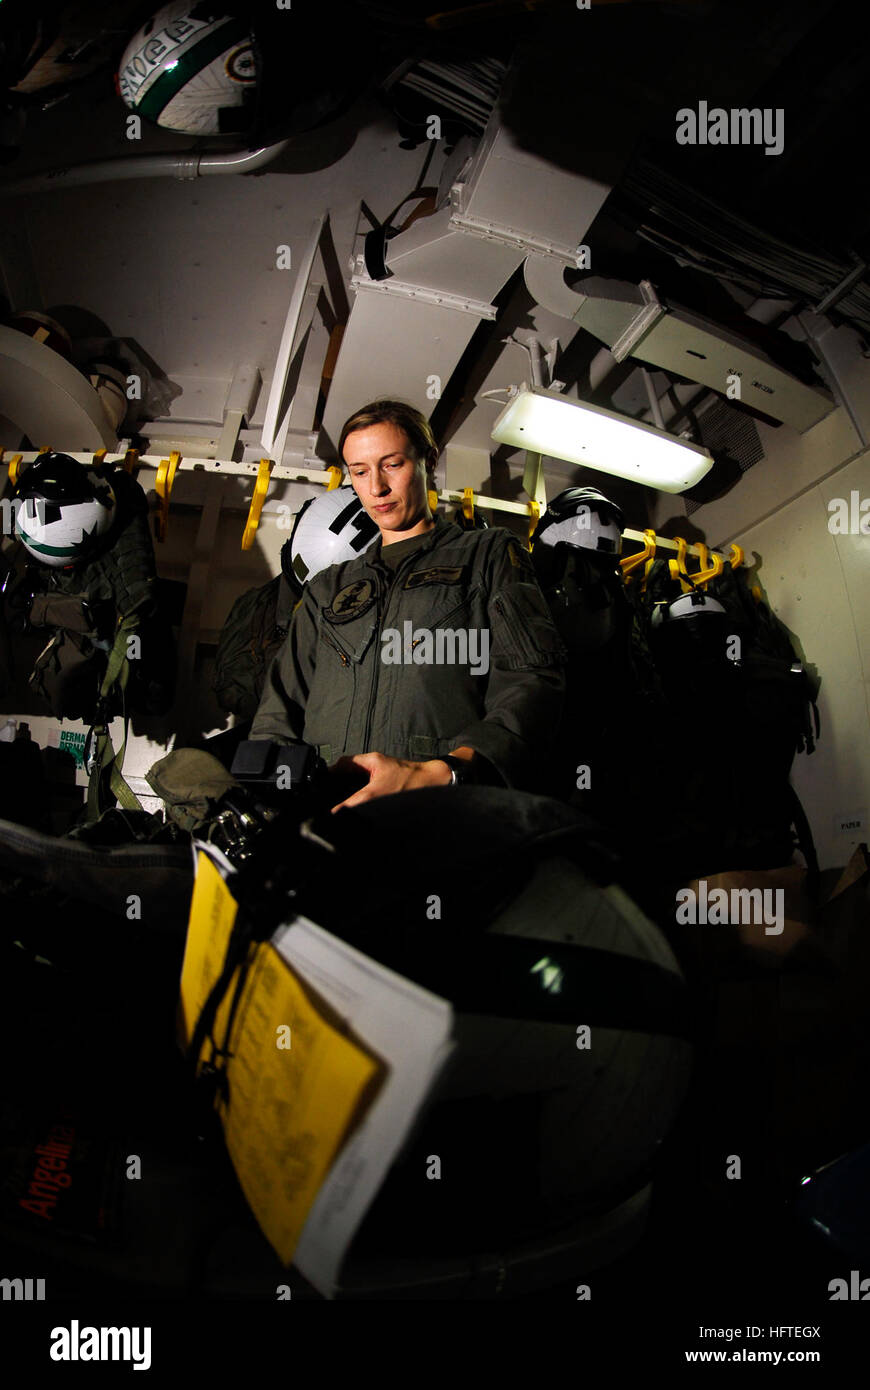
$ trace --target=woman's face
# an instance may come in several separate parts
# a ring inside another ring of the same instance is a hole
[[[384,543],[406,538],[408,531],[432,520],[428,504],[425,461],[414,460],[412,447],[405,430],[391,423],[385,422],[352,431],[345,441],[343,453],[352,485],[364,508],[380,528]]]

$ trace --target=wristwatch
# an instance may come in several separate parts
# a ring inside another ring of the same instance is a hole
[[[447,763],[451,773],[451,786],[467,785],[471,783],[473,778],[469,761],[448,755],[442,755],[438,760]]]

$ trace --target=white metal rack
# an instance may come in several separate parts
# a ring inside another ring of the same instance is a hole
[[[311,485],[335,486],[337,469],[313,457],[304,459],[304,467],[276,463],[269,459],[269,480]],[[533,515],[533,502],[518,502],[477,493],[469,494],[470,490],[445,488],[437,492],[437,502],[447,505],[460,505],[469,499],[474,507],[529,517]],[[180,456],[177,463],[178,472],[217,474],[223,477],[257,477],[264,462],[223,460],[209,457],[191,458]],[[169,461],[166,456],[136,453],[132,464],[136,473],[147,471],[158,474],[161,466]],[[86,452],[72,452],[67,456],[89,465],[103,458],[125,460],[126,450],[114,455],[102,451],[97,455]],[[228,510],[242,510],[255,499],[246,497],[233,500],[230,494],[221,498],[221,506]],[[35,461],[39,451],[25,451],[14,455],[7,461],[11,469],[16,460],[25,463]],[[626,527],[622,533],[624,539],[643,544],[646,532]],[[676,552],[681,548],[676,541],[656,535],[656,546]],[[702,552],[697,545],[688,544],[685,554],[700,556]],[[707,554],[725,553],[708,546]],[[541,515],[547,502],[544,497],[540,505]],[[263,503],[262,512],[270,511],[268,503]],[[4,453],[0,449],[0,462]]]

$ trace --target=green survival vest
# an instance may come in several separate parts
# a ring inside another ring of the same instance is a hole
[[[149,529],[147,500],[141,486],[122,470],[108,471],[116,499],[116,521],[96,551],[85,561],[59,570],[31,564],[26,575],[34,590],[27,617],[30,626],[51,633],[30,674],[31,689],[46,702],[56,718],[79,719],[92,725],[89,740],[91,777],[88,792],[88,819],[96,818],[116,798],[126,809],[142,809],[121,775],[126,737],[126,717],[130,711],[151,715],[165,714],[172,701],[174,678],[174,645],[170,625],[160,613],[155,558]],[[125,717],[124,742],[115,754],[109,734],[109,722],[120,713]]]

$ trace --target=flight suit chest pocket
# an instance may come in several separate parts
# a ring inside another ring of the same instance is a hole
[[[321,641],[335,653],[342,665],[358,664],[362,660],[375,632],[378,616],[377,598],[379,593],[373,579],[365,578],[344,585],[323,609],[320,630]]]
[[[333,625],[325,617],[320,627],[320,641],[321,647],[325,646],[342,667],[356,666],[362,661],[375,633],[377,623],[371,617],[338,627]]]
[[[442,565],[410,572],[403,583],[401,597],[402,614],[430,628],[443,627],[453,621],[466,621],[478,605],[479,583],[470,584],[470,567]]]

